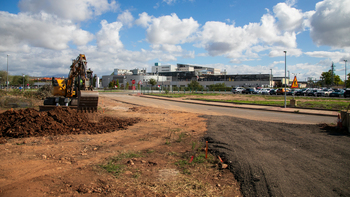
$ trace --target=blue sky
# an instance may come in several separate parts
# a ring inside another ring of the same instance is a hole
[[[146,68],[149,72],[156,61],[165,64],[187,63],[218,68],[232,74],[270,73],[271,68],[274,76],[284,76],[284,55],[283,51],[287,51],[287,65],[291,78],[297,73],[299,81],[310,77],[319,79],[321,73],[329,70],[333,61],[336,66],[336,73],[344,80],[344,59],[350,59],[350,4],[350,0],[299,1],[293,0],[282,1],[272,0],[268,1],[254,0],[247,1],[237,0],[135,0],[131,1],[97,0],[28,0],[12,1],[0,0],[0,70],[6,70],[7,54],[9,54],[9,71],[10,75],[53,76],[67,76],[71,61],[81,53],[86,54],[89,66],[99,76],[111,74],[115,68],[127,69]]]

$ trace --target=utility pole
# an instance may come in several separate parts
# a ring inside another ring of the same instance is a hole
[[[332,64],[331,69],[332,67],[331,71],[332,69],[332,74],[331,72],[332,75],[332,79],[331,84],[333,87],[334,83],[334,66],[335,68],[333,61]]]
[[[347,60],[344,60],[345,64],[345,73],[344,86],[346,89],[346,79],[347,75],[346,68],[346,64]]]
[[[287,51],[284,51],[285,55],[285,78],[284,82],[285,82],[284,97],[284,108],[286,108],[286,55]]]

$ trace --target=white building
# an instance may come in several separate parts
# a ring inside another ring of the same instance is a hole
[[[175,65],[162,65],[159,63],[155,63],[155,66],[152,67],[152,73],[168,72],[175,72],[177,68]]]

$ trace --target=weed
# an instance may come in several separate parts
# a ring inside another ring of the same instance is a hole
[[[170,145],[170,141],[166,140],[165,144],[168,145]]]
[[[137,179],[138,178],[141,176],[140,173],[134,173],[133,176],[133,178]]]
[[[156,151],[152,150],[147,150],[146,153],[150,154]]]
[[[167,153],[165,154],[167,155],[172,156],[176,156],[179,155],[175,152],[169,152]]]
[[[119,164],[115,164],[114,162],[110,161],[105,165],[100,165],[100,167],[102,167],[104,169],[109,173],[111,173],[115,175],[116,176],[118,176],[122,171],[123,173],[123,169],[125,168],[125,165]]]
[[[179,134],[179,136],[177,140],[177,142],[181,142],[185,136],[187,134],[185,132],[181,132],[183,133]]]
[[[294,113],[299,113],[299,110],[295,110]]]

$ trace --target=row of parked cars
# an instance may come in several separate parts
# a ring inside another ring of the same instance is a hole
[[[285,88],[271,89],[273,88],[261,88],[257,89],[255,88],[251,88],[235,87],[237,88],[232,88],[232,93],[235,94],[252,94],[273,95],[282,95],[286,93],[287,95],[304,96],[327,97],[346,97],[344,98],[350,97],[350,89],[339,89],[319,88],[313,88],[295,89],[291,89],[287,88],[285,91]]]

